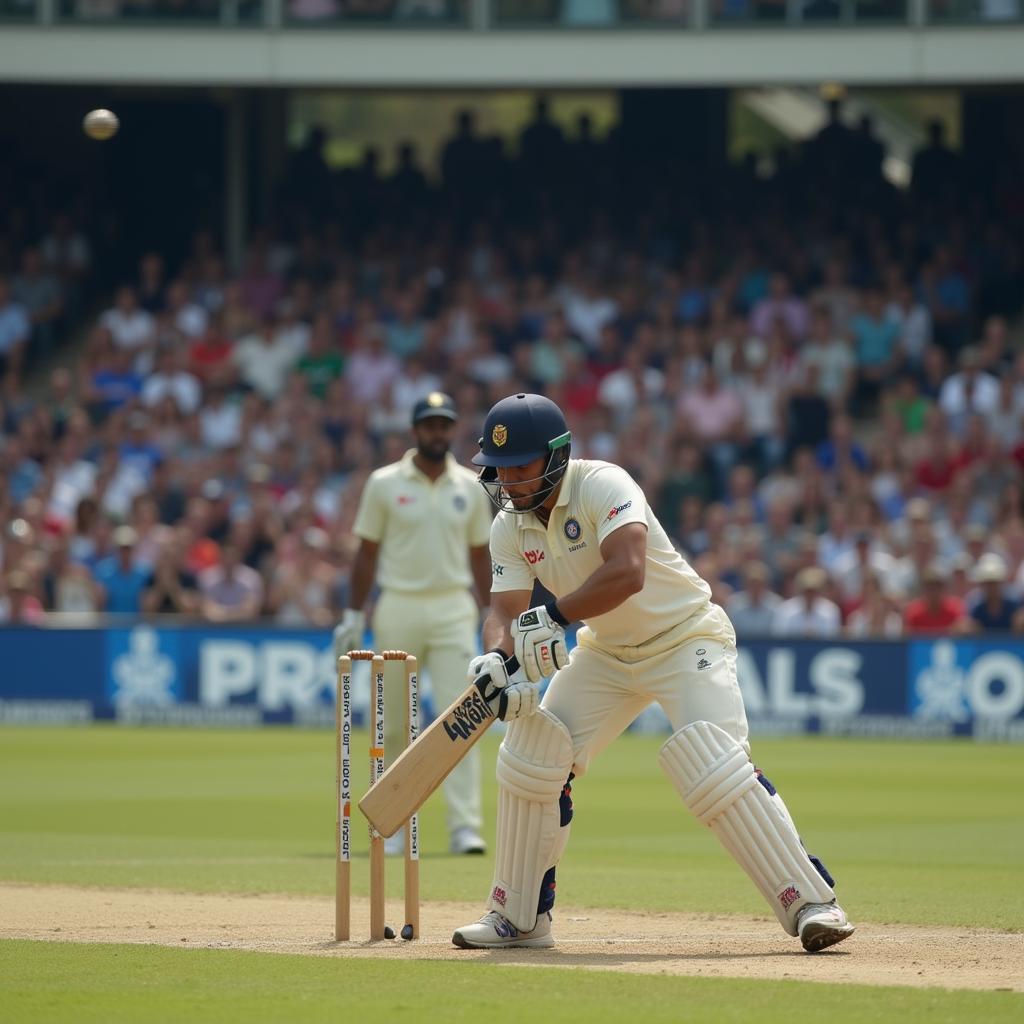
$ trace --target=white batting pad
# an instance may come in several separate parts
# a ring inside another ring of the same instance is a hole
[[[532,931],[536,923],[540,886],[546,871],[555,864],[566,844],[560,826],[558,800],[571,768],[573,759],[571,737],[565,726],[546,709],[541,708],[533,715],[512,721],[500,748],[497,763],[497,778],[499,786],[495,875],[487,909],[499,911],[521,931]]]
[[[748,874],[790,935],[797,935],[796,918],[801,907],[808,903],[824,903],[834,899],[834,892],[811,863],[787,812],[760,784],[745,749],[720,727],[702,720],[683,727],[664,744],[659,755],[660,763],[692,813],[712,830],[729,853]]]

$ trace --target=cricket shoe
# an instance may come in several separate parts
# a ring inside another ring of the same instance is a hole
[[[450,837],[450,850],[452,854],[463,855],[463,854],[480,855],[485,854],[487,848],[485,840],[472,827],[460,827],[453,830]]]
[[[849,922],[845,913],[835,900],[828,903],[810,903],[800,909],[797,920],[798,935],[805,950],[809,952],[817,952],[844,940],[854,933],[854,925]]]
[[[476,922],[456,930],[452,937],[453,945],[463,948],[549,948],[554,946],[555,941],[551,933],[551,915],[548,911],[539,915],[534,929],[528,932],[519,931],[515,926],[497,911],[489,911]]]

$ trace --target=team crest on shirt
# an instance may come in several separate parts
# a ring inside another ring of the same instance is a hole
[[[492,441],[496,447],[501,447],[506,444],[508,437],[508,429],[506,425],[502,424],[497,424],[493,427],[492,434]]]
[[[454,508],[459,512],[465,511],[466,506],[466,499],[461,495],[456,495],[453,499]]]
[[[564,522],[563,530],[567,539],[573,542],[579,539],[581,532],[581,528],[579,522],[574,518],[569,518]]]

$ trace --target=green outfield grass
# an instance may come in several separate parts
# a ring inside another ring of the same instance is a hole
[[[289,729],[250,731],[129,730],[96,726],[82,729],[0,729],[0,879],[23,881],[215,891],[330,893],[333,882],[333,734]],[[964,742],[887,742],[814,738],[755,740],[755,758],[785,796],[811,851],[819,854],[837,877],[839,892],[855,918],[897,922],[940,923],[1020,930],[1024,915],[1019,876],[1024,824],[1019,812],[1020,748]],[[576,811],[572,842],[559,874],[560,899],[578,905],[766,914],[760,898],[710,834],[691,819],[657,766],[658,737],[625,736],[610,747],[574,788]],[[432,799],[424,815],[424,899],[483,899],[490,881],[491,859],[449,857],[439,797]],[[488,835],[493,827],[495,736],[484,740]],[[354,871],[356,891],[366,891],[366,871]],[[365,832],[357,828],[357,854],[363,855]],[[356,749],[365,750],[365,736],[356,736]]]
[[[0,1017],[3,1021],[156,1022],[357,1021],[499,1021],[541,1018],[548,1024],[629,1017],[644,1021],[787,1022],[805,1017],[840,1022],[901,1020],[902,1024],[1018,1020],[1023,1000],[1015,994],[648,975],[470,963],[326,959],[229,951],[0,941]],[[331,893],[333,881],[333,735],[289,729],[234,732],[94,729],[0,729],[0,880],[209,891]],[[819,852],[838,877],[840,893],[854,919],[1020,929],[1024,911],[1017,875],[1024,831],[1018,810],[1019,749],[966,743],[903,743],[801,738],[755,742],[756,758],[786,797],[812,851]],[[657,738],[627,736],[611,747],[575,788],[577,819],[558,883],[562,901],[579,905],[768,914],[763,902],[705,829],[694,824],[656,765]],[[491,859],[448,856],[440,802],[436,797],[424,812],[424,899],[482,899],[490,881]],[[484,740],[485,778],[491,779],[497,736]],[[487,783],[488,828],[493,828],[494,785]],[[367,873],[356,866],[355,886],[365,892]],[[357,855],[365,858],[365,833],[357,828]]]
[[[128,1024],[208,1020],[223,1024],[281,1021],[339,1024],[358,1022],[442,1021],[446,1024],[538,1020],[549,1024],[620,1019],[625,1013],[648,1024],[686,1022],[785,1024],[804,1018],[836,1024],[899,1021],[903,1024],[950,1024],[977,1019],[992,1023],[1018,1021],[1023,1000],[1016,994],[857,986],[801,985],[789,982],[639,976],[538,967],[495,969],[492,965],[443,962],[384,963],[365,960],[341,961],[271,954],[191,951],[133,946],[62,946],[50,943],[0,942],[0,992],[5,993],[3,1017],[9,1023],[74,1020],[79,1024]]]

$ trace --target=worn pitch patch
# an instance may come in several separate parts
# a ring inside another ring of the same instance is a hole
[[[368,932],[369,910],[366,899],[353,902],[352,933],[357,939],[343,944],[332,941],[333,900],[319,897],[184,893],[164,891],[8,884],[0,884],[0,937],[70,942],[138,943],[190,948],[229,949],[322,956],[444,961],[482,958],[493,964],[522,964],[669,975],[803,980],[815,982],[1024,991],[1024,935],[967,928],[861,923],[854,915],[857,931],[851,939],[821,954],[809,955],[771,919],[557,907],[554,924],[557,946],[550,950],[461,950],[451,946],[451,932],[482,914],[480,903],[425,902],[421,911],[423,938],[410,942],[361,940]],[[401,901],[389,901],[386,919],[397,931],[403,923]]]

